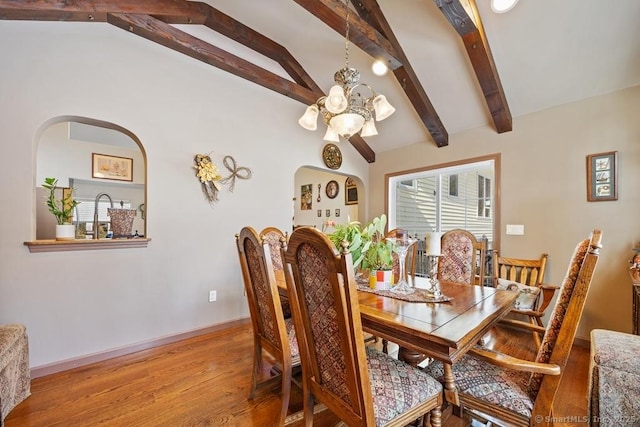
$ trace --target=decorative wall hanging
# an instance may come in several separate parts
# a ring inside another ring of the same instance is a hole
[[[342,155],[340,150],[338,146],[334,144],[330,143],[325,145],[323,149],[322,155],[325,165],[329,168],[334,170],[339,169],[342,163]]]
[[[252,175],[251,169],[244,167],[238,167],[234,158],[226,155],[223,159],[223,164],[227,170],[231,173],[228,177],[224,178],[220,173],[216,164],[212,162],[210,155],[196,154],[194,158],[196,173],[196,177],[200,180],[203,193],[206,199],[211,203],[218,201],[218,193],[226,183],[229,187],[229,191],[233,192],[235,185],[236,178],[243,179],[250,179]]]
[[[614,201],[618,199],[617,178],[617,151],[596,154],[587,155],[587,201]]]
[[[332,180],[327,183],[327,184],[325,189],[327,197],[331,199],[335,198],[339,192],[339,185],[336,180]]]

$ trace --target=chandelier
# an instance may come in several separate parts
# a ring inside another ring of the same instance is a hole
[[[315,104],[308,106],[305,112],[298,122],[303,128],[313,131],[317,129],[317,119],[319,112],[327,126],[327,130],[323,139],[327,141],[338,142],[340,136],[347,139],[359,132],[362,137],[378,135],[374,120],[381,121],[393,114],[395,108],[389,103],[384,95],[378,94],[367,84],[359,83],[360,73],[357,69],[349,67],[349,0],[346,0],[345,61],[345,66],[334,74],[335,85],[330,89],[329,94],[318,99]],[[367,89],[367,97],[361,93],[361,89]]]

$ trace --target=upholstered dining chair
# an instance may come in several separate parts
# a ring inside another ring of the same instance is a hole
[[[4,425],[3,420],[11,410],[27,398],[31,394],[30,387],[31,381],[29,359],[29,342],[25,324],[4,324],[0,325],[0,426]]]
[[[512,313],[525,316],[533,324],[544,326],[542,320],[546,310],[550,305],[558,286],[544,283],[544,278],[548,254],[543,253],[539,259],[522,259],[503,257],[499,255],[498,251],[494,251],[495,288],[515,290],[519,295],[514,305]],[[534,331],[533,337],[537,347],[539,348],[541,339],[540,334]],[[511,319],[505,319],[502,323],[509,323]]]
[[[268,243],[262,241],[255,230],[250,227],[244,227],[236,237],[236,242],[249,308],[252,323],[254,339],[254,355],[251,387],[249,396],[250,400],[255,397],[259,385],[264,386],[271,385],[279,380],[281,384],[282,403],[278,421],[278,425],[283,425],[287,414],[292,378],[293,367],[300,366],[298,345],[292,320],[284,318],[274,273],[270,256]],[[263,366],[263,350],[267,351],[280,366],[280,374],[260,383],[259,380]]]
[[[441,238],[441,255],[438,259],[438,266],[437,279],[442,280],[471,285],[481,285],[484,277],[484,262],[486,254],[486,240],[482,240],[478,241],[473,234],[468,231],[461,229],[454,229],[444,233]]]
[[[579,242],[574,251],[555,306],[546,330],[537,325],[526,322],[520,322],[531,330],[544,330],[543,342],[533,362],[524,360],[481,347],[475,347],[460,360],[453,365],[453,374],[459,395],[461,409],[466,408],[501,420],[511,425],[526,426],[548,425],[551,421],[552,407],[569,355],[583,310],[587,294],[596,266],[601,246],[601,232],[595,229],[589,238]],[[433,363],[424,370],[443,381],[444,371],[440,363]]]
[[[276,281],[280,281],[284,282],[284,277],[283,264],[281,256],[281,239],[288,240],[288,234],[275,227],[265,227],[259,234],[260,238],[269,245],[269,251],[273,269],[276,277]],[[287,318],[291,317],[291,313],[288,299],[285,298],[281,298],[281,303],[284,316]]]
[[[351,257],[345,244],[340,254],[325,234],[311,228],[294,230],[284,251],[285,275],[292,305],[294,322],[300,345],[303,376],[303,401],[305,426],[313,426],[314,401],[323,404],[334,414],[349,426],[394,426],[405,425],[427,414],[423,419],[426,424],[429,416],[433,426],[440,426],[442,394],[442,385],[423,372],[364,344],[355,279]]]

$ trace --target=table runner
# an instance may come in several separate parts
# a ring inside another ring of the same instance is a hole
[[[451,300],[454,298],[443,295],[436,297],[427,294],[426,290],[415,288],[414,292],[409,294],[402,294],[394,292],[391,290],[387,290],[373,289],[368,286],[358,283],[357,288],[358,290],[371,293],[382,296],[389,297],[410,302],[431,302],[435,303],[440,302],[446,302]]]

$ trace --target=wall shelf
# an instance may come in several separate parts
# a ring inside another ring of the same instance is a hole
[[[111,249],[146,248],[151,239],[147,238],[133,238],[131,239],[109,239],[87,240],[76,239],[74,240],[37,240],[24,242],[24,245],[28,247],[31,253],[48,252],[73,251],[86,250]]]

